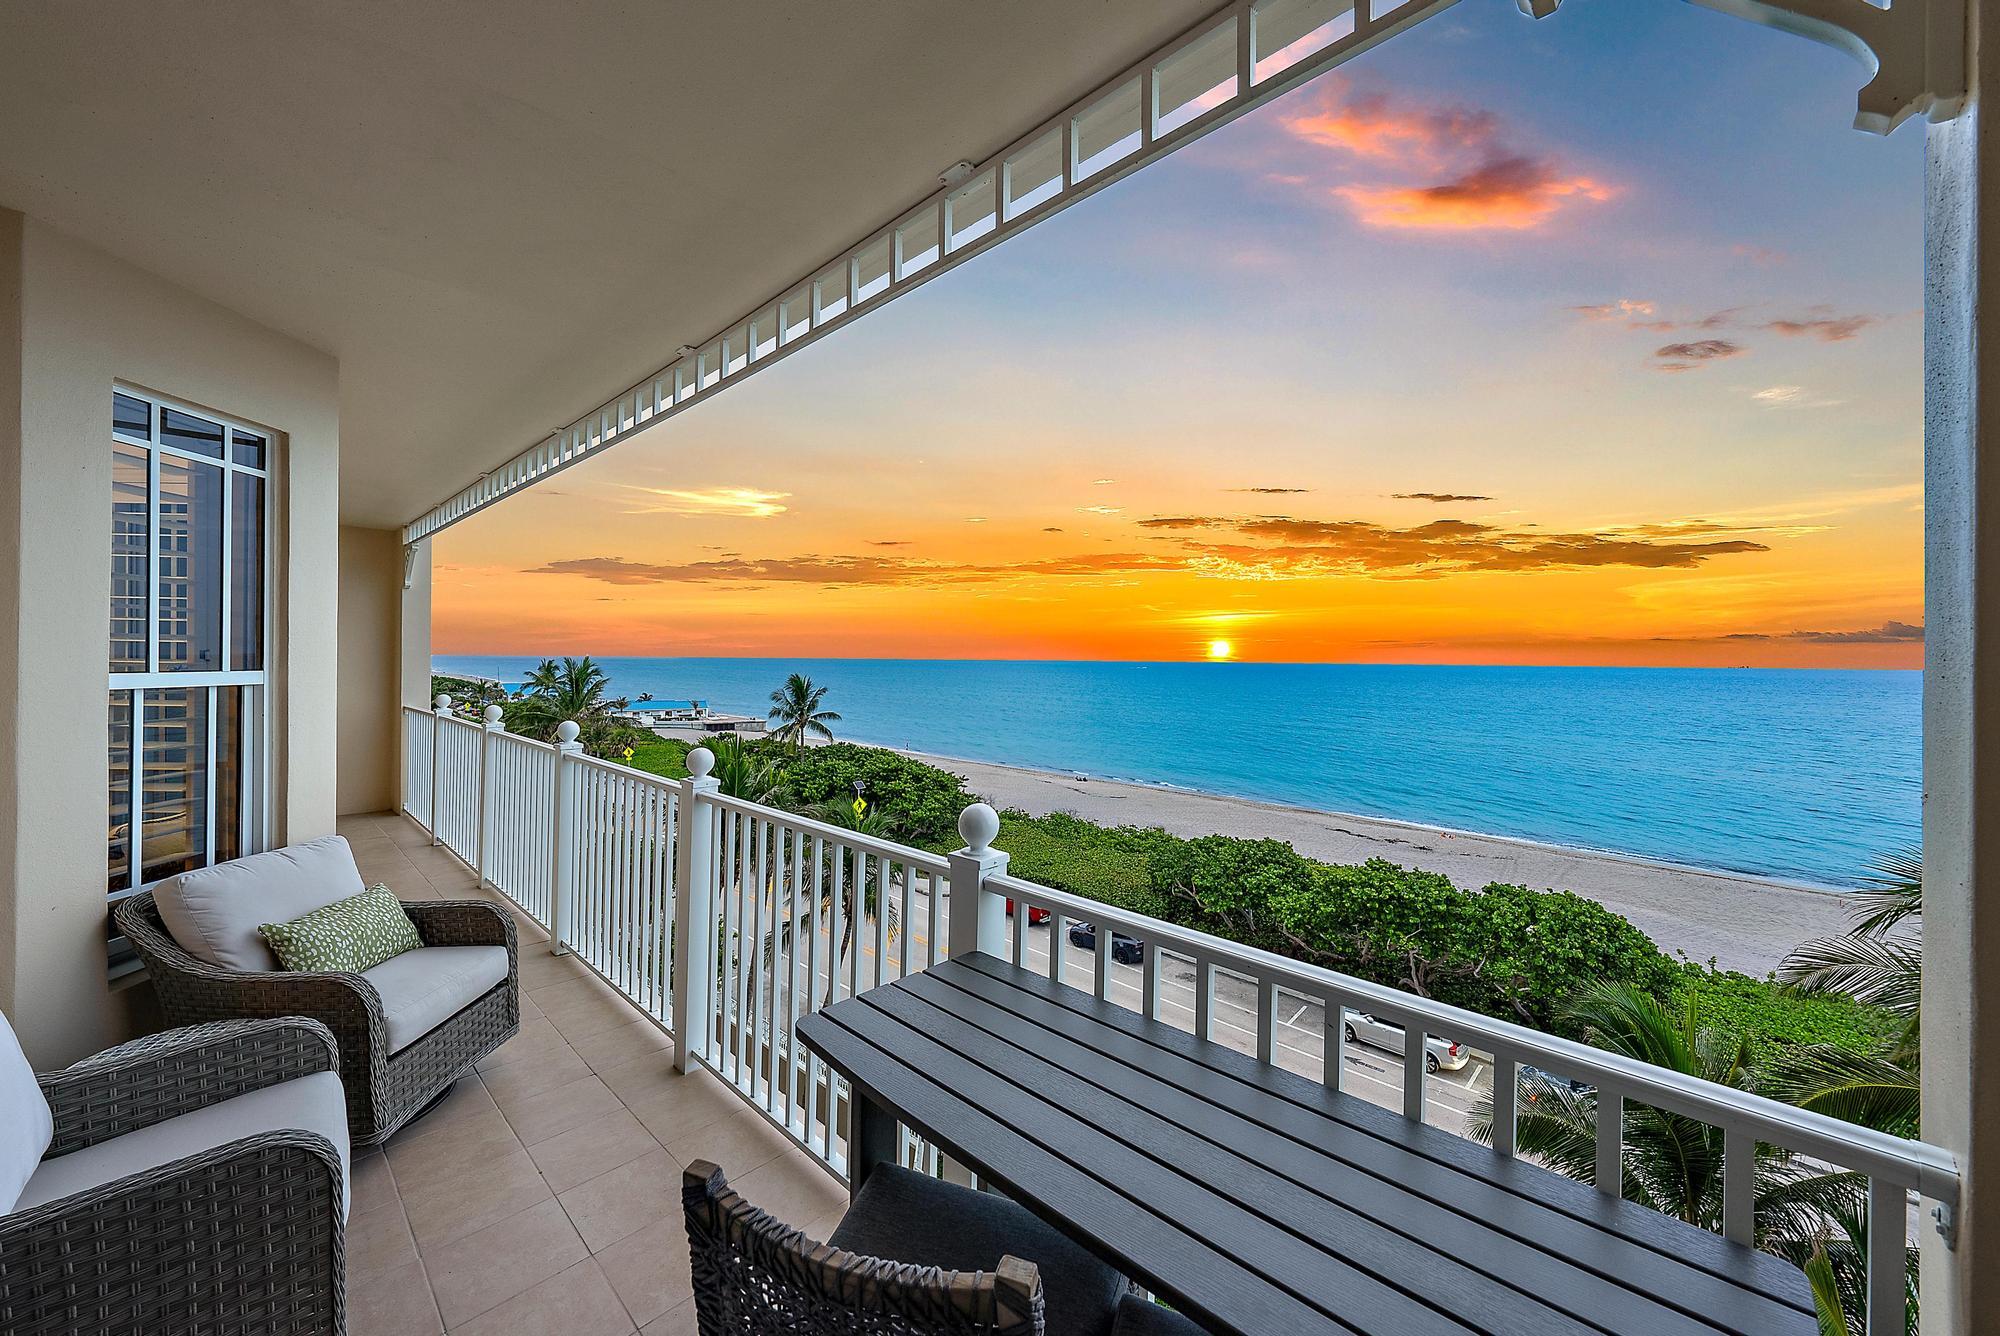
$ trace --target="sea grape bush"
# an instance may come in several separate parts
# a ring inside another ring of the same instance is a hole
[[[752,744],[780,757],[780,803],[790,810],[807,811],[827,802],[851,803],[857,781],[863,785],[862,795],[871,807],[886,814],[891,829],[905,842],[936,852],[958,847],[957,820],[964,808],[978,799],[966,790],[960,776],[893,751],[850,743],[835,743],[790,751],[771,741]]]

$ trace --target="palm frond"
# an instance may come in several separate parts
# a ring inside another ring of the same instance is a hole
[[[1812,1045],[1793,1048],[1774,1061],[1764,1084],[1769,1095],[1800,1107],[1900,1136],[1916,1137],[1920,1129],[1921,1099],[1918,1073],[1890,1059],[1863,1055],[1829,1045]]]
[[[1883,936],[1844,935],[1810,940],[1799,945],[1780,965],[1777,977],[1804,992],[1839,992],[1911,1017],[1918,1013],[1921,996],[1922,941],[1915,932],[1905,931]]]

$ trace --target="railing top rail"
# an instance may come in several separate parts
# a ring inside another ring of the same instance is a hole
[[[1588,1079],[1626,1099],[1657,1106],[1722,1127],[1750,1131],[1769,1142],[1921,1192],[1927,1198],[1956,1206],[1959,1184],[1957,1161],[1949,1151],[1928,1143],[1901,1138],[1747,1092],[1664,1069],[1621,1055],[1378,984],[1005,874],[988,876],[983,885],[1023,903],[1094,923],[1100,931],[1118,931],[1180,955],[1227,970],[1240,971],[1302,995],[1369,1013],[1463,1042],[1508,1059],[1547,1066],[1569,1076]]]
[[[616,762],[579,753],[571,756],[572,762],[588,768],[611,773],[655,787],[668,790],[679,791],[679,782],[650,772]]]
[[[456,715],[447,713],[437,713],[436,717],[440,723],[455,725],[470,730],[480,730],[483,726],[480,722],[464,719]]]
[[[559,750],[554,744],[545,742],[519,734],[503,730],[499,730],[494,733],[494,742],[505,745],[512,745],[548,754],[554,754]]]
[[[735,811],[798,830],[942,876],[949,872],[949,861],[946,857],[793,813],[718,793],[703,795],[703,800],[724,809]]]

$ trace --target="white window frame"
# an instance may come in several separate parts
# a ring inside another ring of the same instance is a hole
[[[243,855],[268,848],[271,802],[272,674],[274,605],[275,479],[282,432],[120,381],[111,391],[146,405],[150,413],[151,440],[112,427],[112,442],[147,451],[146,670],[108,672],[107,727],[111,692],[131,692],[127,772],[131,789],[125,885],[111,890],[112,869],[106,861],[107,904],[113,904],[157,883],[143,882],[145,699],[149,690],[207,688],[206,827],[202,855],[213,862],[217,789],[217,704],[221,688],[245,688],[241,719],[246,773],[238,779],[238,821]],[[219,640],[225,665],[232,651],[231,592],[237,475],[257,477],[262,483],[262,642],[256,670],[178,671],[161,668],[159,602],[161,459],[169,456],[222,470]],[[175,448],[163,439],[164,412],[170,409],[225,428],[221,459]],[[231,430],[252,434],[264,440],[263,467],[237,463]],[[121,954],[122,938],[110,942],[115,961]]]

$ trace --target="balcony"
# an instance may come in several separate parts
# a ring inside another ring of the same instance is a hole
[[[1930,1247],[1949,1225],[1959,1186],[1952,1157],[1922,1142],[1905,1141],[1014,878],[1001,855],[945,858],[723,795],[706,776],[676,782],[506,733],[492,708],[483,727],[441,708],[404,711],[405,812],[350,824],[363,874],[408,895],[482,895],[506,904],[522,926],[523,1031],[437,1109],[358,1167],[351,1287],[356,1331],[532,1331],[560,1319],[565,1329],[693,1331],[676,1184],[680,1166],[697,1157],[718,1162],[751,1201],[822,1238],[844,1208],[851,1093],[797,1038],[800,1017],[935,965],[952,954],[951,903],[984,903],[977,948],[1103,1000],[1464,1138],[1485,1115],[1494,1148],[1513,1156],[1523,1071],[1538,1068],[1594,1092],[1599,1181],[1617,1181],[1627,1110],[1650,1105],[1720,1130],[1725,1152],[1720,1233],[1740,1243],[1757,1237],[1758,1145],[1780,1146],[1814,1167],[1839,1166],[1864,1179],[1870,1233]],[[1880,1248],[1867,1257],[1869,1336],[1904,1332],[1905,1250]],[[906,1128],[895,1143],[904,1164],[949,1176],[966,1172]],[[1939,1204],[1939,1223],[1917,1216],[1919,1201]]]
[[[550,955],[543,927],[516,906],[521,946],[522,1032],[486,1060],[429,1114],[356,1162],[347,1246],[350,1336],[434,1336],[441,1331],[576,1336],[644,1331],[655,1336],[691,1336],[695,1332],[680,1195],[680,1168],[695,1157],[719,1163],[748,1196],[823,1237],[847,1205],[846,1187],[706,1069],[676,1072],[671,1037],[572,955]],[[403,815],[386,814],[341,822],[366,880],[386,883],[405,899],[484,897],[507,902]]]

